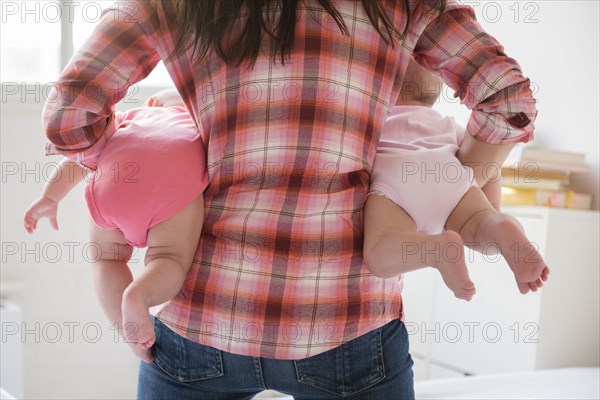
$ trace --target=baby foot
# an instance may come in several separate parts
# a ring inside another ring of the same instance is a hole
[[[436,266],[440,273],[447,287],[451,289],[457,298],[470,301],[476,291],[474,283],[470,280],[467,267],[464,258],[464,244],[462,239],[458,233],[451,231],[445,231],[440,235],[441,253],[442,254]]]
[[[136,287],[129,287],[125,292],[123,296],[122,310],[123,316],[123,334],[125,341],[131,344],[135,344],[142,349],[148,349],[155,343],[155,331],[148,310],[149,308],[145,301],[141,292]]]
[[[537,250],[536,244],[529,241],[518,221],[512,217],[502,213],[491,215],[484,220],[481,227],[482,233],[492,235],[501,253],[507,262],[515,277],[520,293],[526,294],[530,291],[534,292],[543,286],[543,282],[547,281],[550,270]]]

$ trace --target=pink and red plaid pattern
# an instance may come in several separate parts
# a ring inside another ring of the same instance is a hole
[[[296,360],[326,351],[380,326],[402,314],[399,280],[371,276],[362,261],[362,208],[382,124],[397,95],[410,56],[436,70],[474,112],[467,131],[490,143],[528,141],[532,136],[535,107],[528,84],[515,61],[503,55],[501,45],[482,31],[469,8],[452,3],[436,24],[427,4],[432,0],[411,1],[413,13],[408,36],[394,47],[387,45],[371,25],[359,1],[336,1],[351,35],[345,37],[327,13],[311,1],[301,2],[291,60],[284,66],[269,62],[269,40],[263,40],[264,56],[259,57],[254,68],[228,68],[215,56],[194,69],[190,52],[165,64],[201,134],[207,157],[210,184],[205,193],[205,220],[196,258],[180,293],[160,310],[157,316],[177,333],[192,340],[237,354]],[[172,52],[177,24],[169,21],[169,1],[162,1],[155,10],[146,2],[122,2],[105,13],[94,33],[68,64],[45,107],[43,119],[49,141],[47,154],[61,153],[91,167],[114,130],[114,105],[125,96],[127,88],[140,80]],[[385,0],[385,8],[400,31],[407,20],[400,1]],[[516,115],[521,123],[513,124]]]

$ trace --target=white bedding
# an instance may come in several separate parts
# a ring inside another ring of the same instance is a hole
[[[15,400],[15,398],[4,390],[3,388],[0,388],[0,400]]]
[[[537,399],[541,400],[552,399],[569,400],[600,399],[600,368],[569,368],[563,369],[540,370],[532,372],[497,374],[415,382],[416,400],[423,400],[476,399],[480,400],[497,399],[507,400],[518,399]],[[271,399],[289,400],[293,398],[269,391],[261,394],[255,399]]]
[[[568,368],[560,369],[541,370],[530,372],[498,374],[416,382],[415,385],[416,399],[422,400],[431,399],[507,399],[559,399],[563,400],[572,399],[600,399],[600,368]]]

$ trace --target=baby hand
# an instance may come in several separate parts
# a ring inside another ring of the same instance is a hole
[[[58,230],[57,215],[58,203],[48,197],[44,196],[35,201],[26,212],[24,216],[24,225],[27,232],[31,234],[37,227],[37,222],[44,217],[48,218],[53,229]]]
[[[151,96],[148,100],[147,102],[147,106],[150,107],[161,107],[159,100],[155,96]]]
[[[160,91],[151,96],[146,103],[150,107],[167,107],[178,106],[183,107],[185,106],[183,102],[176,89],[172,88],[168,88]]]

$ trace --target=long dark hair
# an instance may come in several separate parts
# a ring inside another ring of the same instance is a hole
[[[175,48],[171,57],[175,57],[184,52],[191,46],[197,63],[201,61],[213,50],[228,65],[239,66],[243,61],[248,61],[250,66],[254,65],[260,51],[261,41],[263,33],[269,36],[273,42],[271,57],[274,63],[278,58],[283,65],[289,57],[294,40],[297,7],[300,0],[174,0],[174,12],[179,27]],[[395,27],[383,8],[381,0],[360,0],[370,21],[386,43],[393,45],[407,33],[409,20],[402,33]],[[348,36],[349,32],[339,11],[332,5],[330,0],[316,0],[330,15],[344,34]],[[235,21],[242,16],[242,9],[245,21],[238,37],[230,38]],[[410,18],[409,0],[399,0],[403,2],[407,18]],[[440,0],[437,9],[441,12],[445,7],[446,0]],[[279,19],[275,22],[269,16],[279,13]]]

